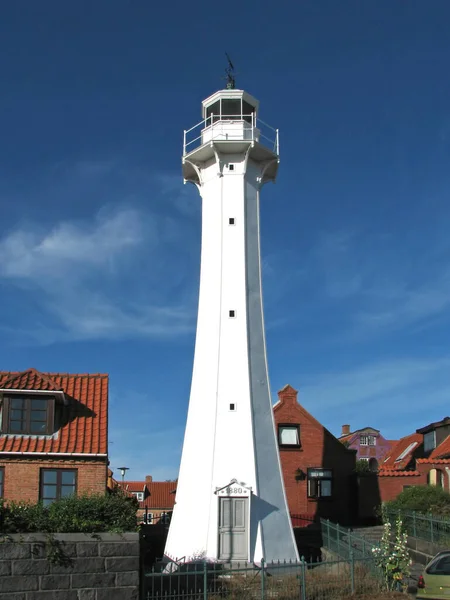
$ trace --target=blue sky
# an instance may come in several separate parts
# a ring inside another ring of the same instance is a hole
[[[272,395],[288,382],[300,391],[299,400],[336,435],[343,423],[380,428],[386,437],[397,438],[450,413],[450,78],[449,0],[418,1],[380,0],[246,2],[234,7],[197,3],[103,0],[74,2],[19,0],[2,4],[0,16],[0,205],[3,225],[0,234],[0,364],[2,370],[22,370],[32,367],[45,371],[110,373],[110,448],[112,468],[128,465],[130,479],[152,474],[156,479],[176,478],[187,409],[194,345],[200,254],[200,201],[194,188],[182,184],[180,163],[182,132],[199,121],[201,100],[223,86],[224,50],[229,52],[238,69],[237,83],[261,101],[261,118],[280,129],[281,161],[277,185],[265,186],[261,208],[264,295]]]

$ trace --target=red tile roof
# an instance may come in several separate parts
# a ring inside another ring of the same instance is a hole
[[[63,391],[68,402],[68,411],[67,420],[53,436],[40,436],[0,434],[0,452],[53,453],[88,454],[101,454],[106,455],[108,450],[107,434],[108,414],[108,374],[77,374],[41,373],[33,369],[22,372],[0,372],[0,389],[48,391]]]
[[[130,492],[144,492],[147,485],[145,481],[125,481],[124,484],[125,489]]]
[[[419,464],[450,464],[450,459],[431,459],[431,457],[428,458],[418,459],[415,461]]]
[[[414,470],[414,471],[401,470],[401,471],[397,470],[390,468],[392,469],[380,469],[378,472],[378,476],[385,477],[407,477],[416,476],[420,475],[419,471]]]
[[[175,493],[177,486],[177,481],[171,481],[167,482],[152,482],[147,484],[150,494],[140,505],[141,508],[156,508],[173,509],[175,502]]]
[[[440,445],[435,448],[429,457],[429,459],[433,459],[442,458],[446,457],[450,455],[450,436],[449,434]]]
[[[389,455],[384,461],[380,467],[380,471],[383,471],[387,469],[391,469],[399,471],[405,469],[411,461],[414,452],[417,448],[419,444],[421,444],[423,440],[423,434],[414,433],[414,434],[409,435],[402,438],[393,446],[387,454]],[[397,460],[407,448],[415,442],[415,446],[411,447],[408,453],[401,460]]]
[[[146,485],[150,495],[145,500],[139,503],[139,509],[173,509],[175,502],[175,493],[177,486],[177,481],[157,482],[147,482],[143,481],[137,482],[136,481],[132,482],[124,481],[125,488],[130,492],[137,491],[143,491]]]

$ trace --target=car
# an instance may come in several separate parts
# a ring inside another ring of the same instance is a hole
[[[423,573],[419,578],[417,585],[417,594],[416,599],[439,600],[450,599],[450,550],[438,553],[427,565]]]

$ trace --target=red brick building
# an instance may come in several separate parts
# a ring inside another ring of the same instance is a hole
[[[177,481],[169,481],[159,482],[153,481],[152,476],[147,475],[144,481],[124,481],[124,488],[125,491],[136,497],[139,503],[139,507],[137,513],[139,522],[152,525],[159,524],[169,524],[175,501]]]
[[[349,523],[357,508],[357,494],[355,473],[356,451],[348,449],[297,402],[298,392],[288,384],[278,394],[279,400],[274,406],[274,414],[280,457],[288,503],[294,526],[304,524],[303,519],[325,518],[342,523]]]
[[[381,500],[385,502],[396,498],[405,488],[420,485],[437,485],[450,492],[450,418],[446,417],[441,421],[430,424],[403,438],[395,445],[391,449],[380,466],[378,477]]]
[[[33,369],[22,372],[0,372],[0,496],[7,501],[42,501],[46,504],[70,494],[93,493],[105,493],[107,484],[108,446],[108,376],[103,374],[75,374],[41,373]]]

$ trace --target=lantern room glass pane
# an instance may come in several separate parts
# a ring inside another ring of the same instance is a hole
[[[242,119],[241,103],[241,99],[222,99],[222,112],[221,110],[222,119],[228,119],[235,118]]]
[[[255,112],[255,108],[247,102],[243,100],[243,106],[242,110],[243,114],[243,119],[248,122],[250,123],[252,122],[252,118],[251,114]]]
[[[207,107],[206,112],[206,116],[208,120],[213,113],[213,118],[214,122],[219,120],[221,111],[220,110],[220,100]]]

